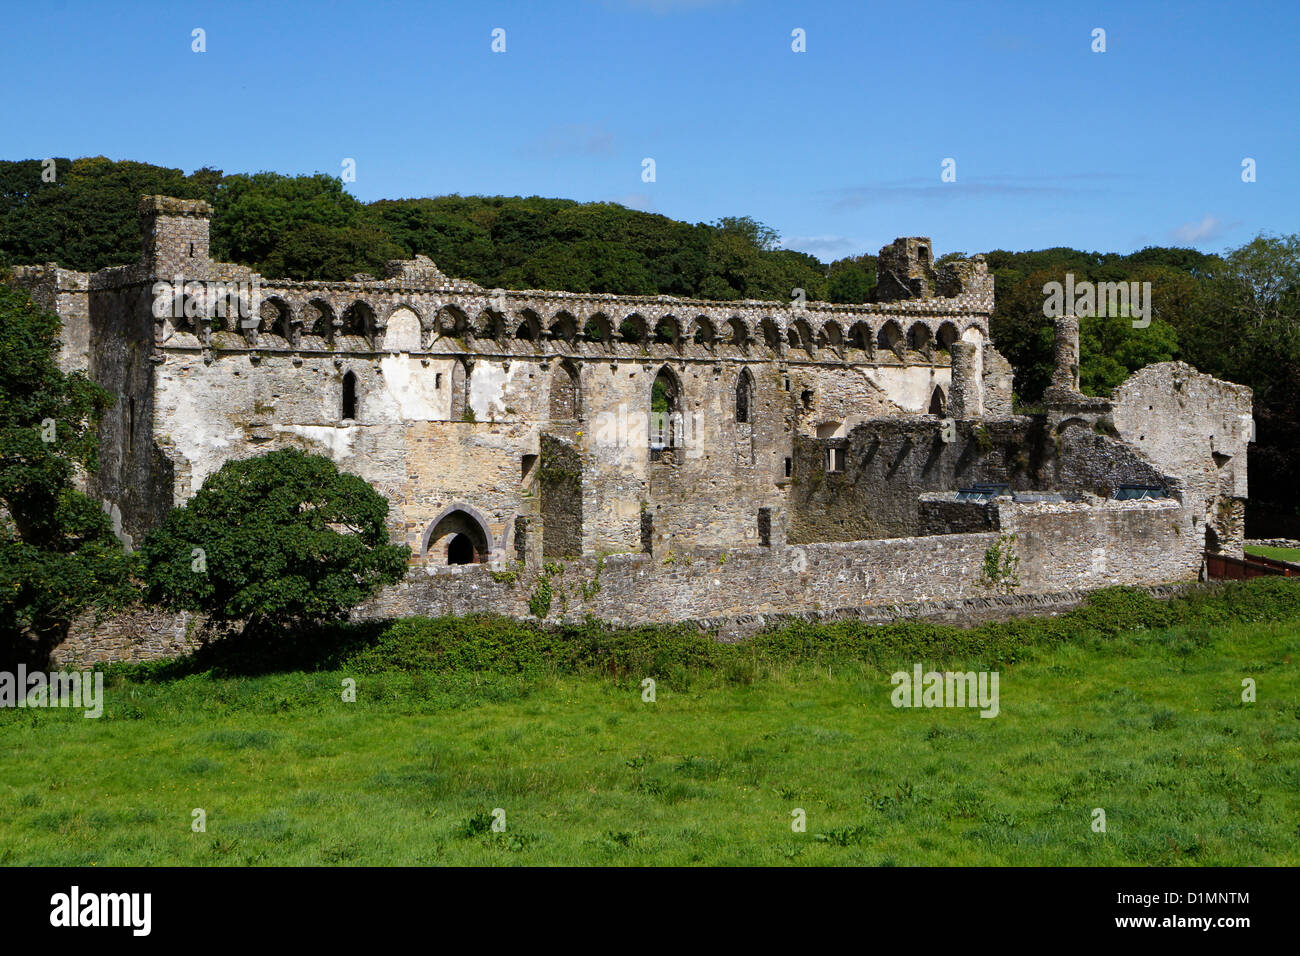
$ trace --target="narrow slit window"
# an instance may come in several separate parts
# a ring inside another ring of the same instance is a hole
[[[355,420],[357,416],[358,398],[357,380],[354,372],[350,371],[344,375],[342,391],[342,410],[341,419],[346,420]]]

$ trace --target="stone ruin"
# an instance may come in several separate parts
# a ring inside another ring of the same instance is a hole
[[[64,320],[62,367],[82,369],[119,398],[100,425],[101,469],[86,484],[135,543],[226,461],[288,446],[323,454],[373,484],[389,500],[392,537],[411,546],[412,571],[360,613],[452,613],[475,609],[527,616],[530,587],[557,560],[575,569],[549,617],[594,615],[610,621],[721,620],[752,613],[819,613],[905,602],[973,599],[1001,586],[1041,594],[1120,583],[1155,584],[1196,578],[1205,549],[1240,554],[1252,393],[1174,362],[1141,370],[1103,401],[1078,391],[1078,320],[1060,319],[1045,415],[1014,414],[1011,368],[989,340],[994,284],[982,256],[936,266],[928,237],[901,238],[880,251],[876,300],[852,305],[492,290],[444,275],[429,258],[389,262],[385,277],[332,281],[273,280],[210,257],[208,204],[154,196],[139,205],[145,240],[141,262],[85,274],[48,266],[17,268],[15,278]],[[1020,568],[1016,583],[981,580],[986,552],[1013,534]]]

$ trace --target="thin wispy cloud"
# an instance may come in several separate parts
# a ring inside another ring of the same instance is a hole
[[[1185,245],[1192,245],[1216,240],[1225,234],[1232,224],[1226,224],[1212,214],[1207,213],[1198,221],[1185,223],[1170,230],[1170,238],[1177,243]]]
[[[541,155],[554,158],[564,156],[610,156],[614,154],[616,145],[616,135],[602,124],[573,123],[553,126],[537,137],[525,144],[522,151],[533,156]]]
[[[843,210],[890,202],[939,200],[945,202],[976,198],[1001,198],[1035,196],[1053,198],[1105,192],[1099,185],[1083,185],[1099,181],[1119,178],[1110,174],[1084,174],[1067,177],[1038,177],[1020,176],[959,178],[955,183],[939,182],[937,172],[934,180],[915,178],[871,185],[846,187],[827,191],[825,195],[832,209]]]

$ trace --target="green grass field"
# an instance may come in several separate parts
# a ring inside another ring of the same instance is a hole
[[[1300,563],[1300,549],[1255,545],[1244,548],[1246,554],[1254,554],[1294,563]]]
[[[1300,682],[1294,665],[1300,622],[1159,627],[1110,635],[1084,630],[1068,640],[1034,643],[992,655],[1000,675],[1000,714],[985,720],[973,709],[897,709],[890,704],[889,662],[782,660],[740,647],[726,651],[745,667],[676,669],[658,681],[656,702],[643,702],[639,676],[415,670],[362,672],[348,667],[236,677],[203,672],[176,678],[119,670],[109,674],[105,716],[95,721],[68,710],[0,710],[0,863],[15,865],[485,864],[1174,865],[1300,864]],[[951,646],[945,662],[955,669],[980,669],[990,654]],[[357,702],[340,699],[344,677],[357,678]],[[1242,703],[1242,679],[1257,681],[1258,701]],[[206,810],[206,832],[192,832],[193,809]],[[1092,830],[1094,807],[1106,811],[1106,833]],[[791,830],[796,808],[806,812],[806,833]],[[504,810],[505,832],[490,827],[496,808]]]

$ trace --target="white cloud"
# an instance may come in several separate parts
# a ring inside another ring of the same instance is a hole
[[[1214,215],[1206,213],[1199,222],[1189,222],[1176,227],[1170,231],[1170,236],[1176,243],[1187,245],[1207,242],[1221,237],[1228,227]]]

